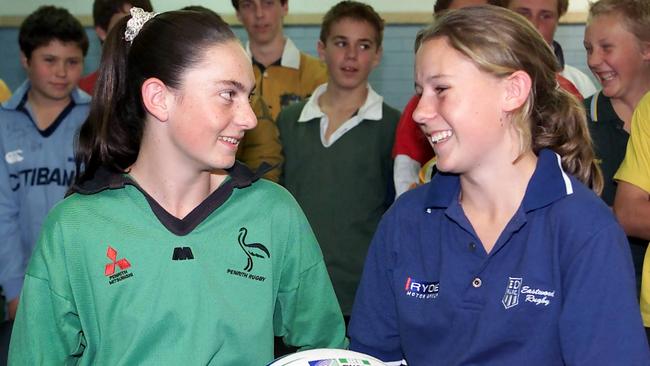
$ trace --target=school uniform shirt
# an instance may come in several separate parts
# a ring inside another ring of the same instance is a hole
[[[430,183],[404,194],[384,216],[371,246],[355,301],[349,332],[352,350],[364,352],[389,362],[405,359],[409,366],[462,365],[650,365],[650,354],[641,321],[634,290],[634,277],[625,235],[607,207],[595,194],[562,170],[559,156],[549,150],[542,150],[521,205],[503,231],[490,253],[486,253],[459,203],[460,183],[458,175],[437,173]]]
[[[326,66],[322,61],[299,50],[291,39],[286,37],[281,59],[275,63],[265,67],[253,59],[253,67],[256,83],[256,93],[264,102],[265,110],[254,110],[259,117],[261,113],[266,118],[275,121],[282,108],[295,104],[309,97],[317,86],[327,82],[328,77]],[[245,46],[246,52],[253,58],[248,41]]]
[[[601,197],[607,205],[613,206],[617,185],[614,175],[623,161],[630,134],[624,129],[624,122],[619,118],[614,109],[610,98],[604,95],[599,91],[592,96],[584,100],[584,105],[587,112],[587,118],[589,130],[594,146],[594,151],[603,175],[604,185]],[[628,237],[637,280],[637,290],[640,292],[644,258],[647,246],[647,241],[632,237]]]
[[[70,103],[47,129],[41,131],[37,126],[27,97],[31,84],[26,80],[16,91],[12,98],[0,106],[0,156],[4,157],[0,166],[0,284],[7,299],[14,299],[19,295],[28,259],[35,245],[44,219],[47,213],[54,204],[63,198],[66,191],[75,178],[74,145],[78,131],[88,115],[90,104],[90,96],[78,89],[72,90]]]
[[[287,344],[301,348],[345,347],[345,331],[342,317],[317,242],[299,206],[282,187],[253,175],[245,166],[237,163],[224,183],[182,220],[170,215],[127,176],[99,171],[94,180],[83,186],[55,207],[47,218],[40,241],[30,262],[10,344],[9,363],[16,365],[263,365],[273,360],[274,335],[282,336]]]
[[[624,122],[619,118],[614,109],[610,98],[604,95],[600,91],[583,101],[587,114],[588,127],[594,144],[594,151],[603,174],[604,182],[604,186],[601,197],[609,206],[613,205],[616,189],[616,182],[613,177],[625,157],[625,152],[629,137],[629,133],[624,128]]]
[[[619,169],[615,174],[614,179],[626,182],[632,184],[650,194],[650,93],[647,93],[637,105],[632,118],[630,138],[627,147],[624,160]],[[641,293],[641,311],[645,326],[650,328],[650,255],[646,250],[643,268],[643,275]]]
[[[281,181],[302,207],[315,232],[323,252],[336,294],[344,315],[350,315],[355,292],[362,272],[364,260],[373,235],[382,216],[393,200],[392,164],[391,153],[399,112],[386,104],[380,96],[369,85],[366,100],[356,113],[341,125],[327,139],[326,132],[330,121],[318,106],[318,100],[328,85],[324,84],[315,90],[310,100],[283,109],[277,120],[285,158]]]

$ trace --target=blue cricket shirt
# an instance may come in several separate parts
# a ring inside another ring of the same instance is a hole
[[[0,284],[7,299],[14,299],[20,294],[27,264],[40,233],[42,224],[49,210],[62,199],[69,186],[73,183],[75,176],[74,145],[80,127],[86,119],[90,108],[91,97],[76,87],[70,94],[71,102],[47,129],[41,130],[37,127],[28,99],[28,93],[32,84],[26,80],[15,92],[11,99],[0,105],[0,154],[4,159],[0,164]]]
[[[351,349],[369,354],[388,362],[405,359],[409,366],[464,365],[650,365],[650,353],[640,317],[631,259],[626,237],[607,206],[590,190],[562,170],[558,155],[549,150],[542,150],[521,206],[507,225],[490,253],[486,253],[459,203],[460,181],[457,175],[437,174],[431,183],[403,195],[384,216],[369,250],[361,283],[356,295],[350,326]]]

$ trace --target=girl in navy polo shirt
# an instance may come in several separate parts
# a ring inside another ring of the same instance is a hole
[[[557,62],[541,36],[523,17],[503,8],[485,6],[452,11],[439,17],[434,24],[418,35],[415,73],[417,94],[421,97],[413,116],[435,149],[439,173],[426,185],[404,194],[383,218],[369,251],[350,323],[351,350],[365,352],[397,366],[405,359],[409,366],[456,365],[650,365],[650,356],[636,301],[634,275],[626,238],[607,206],[594,194],[602,189],[602,177],[596,165],[583,111],[578,101],[561,89],[556,82]]]

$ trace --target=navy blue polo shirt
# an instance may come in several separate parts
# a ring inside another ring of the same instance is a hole
[[[542,150],[521,206],[507,225],[490,253],[486,252],[459,204],[460,181],[457,175],[437,174],[431,183],[403,195],[384,216],[369,251],[354,306],[349,331],[352,350],[368,353],[388,362],[405,359],[409,366],[458,365],[649,365],[650,356],[635,294],[634,276],[626,237],[607,206],[590,190],[562,170],[558,155],[549,150]]]

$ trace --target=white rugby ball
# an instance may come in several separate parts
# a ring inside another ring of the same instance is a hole
[[[352,351],[340,349],[313,349],[284,356],[275,360],[275,361],[266,366],[386,366],[384,363],[377,359],[368,355]]]

